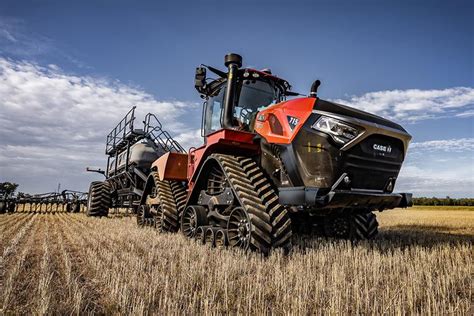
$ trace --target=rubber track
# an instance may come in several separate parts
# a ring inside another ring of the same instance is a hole
[[[186,206],[187,194],[186,189],[182,183],[177,181],[169,181],[170,183],[172,194],[174,198],[178,213],[180,219],[181,215],[184,210],[185,204]]]
[[[262,200],[271,218],[272,232],[272,247],[282,247],[288,249],[291,247],[292,225],[288,212],[283,206],[279,204],[279,198],[271,183],[254,160],[247,158],[240,158],[239,161],[243,169],[246,173],[251,181],[254,183],[257,194]]]
[[[376,215],[370,212],[363,214],[355,214],[353,217],[353,237],[356,239],[371,239],[375,237],[378,233],[378,223],[376,217]]]
[[[157,191],[157,195],[160,202],[160,206],[162,210],[162,223],[161,227],[164,231],[173,232],[177,232],[179,228],[179,220],[178,207],[175,200],[171,186],[170,181],[162,181],[160,180],[157,172],[152,172],[151,174],[153,177]]]
[[[238,157],[220,154],[213,154],[211,157],[218,161],[224,171],[229,182],[233,188],[241,205],[248,213],[254,228],[254,232],[251,238],[251,244],[252,248],[267,254],[271,248],[282,247],[289,248],[291,245],[291,221],[285,208],[278,204],[278,197],[269,181],[265,176],[258,165],[252,159],[244,157]]]
[[[110,189],[110,184],[106,182],[99,181],[95,181],[91,183],[90,196],[91,202],[90,207],[87,211],[87,215],[92,216],[108,216],[108,210],[110,206],[111,202]]]

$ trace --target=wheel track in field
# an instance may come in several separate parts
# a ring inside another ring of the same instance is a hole
[[[74,224],[73,217],[70,215],[61,214],[58,218],[56,225],[58,230],[57,239],[61,254],[62,270],[63,274],[62,277],[66,283],[65,290],[67,294],[64,301],[63,312],[66,314],[97,313],[103,313],[97,299],[101,296],[89,280],[94,280],[97,276],[89,271],[84,253],[84,244],[78,242],[72,236],[76,232],[71,229]]]
[[[40,266],[43,253],[41,248],[44,240],[44,235],[46,232],[45,223],[46,219],[42,216],[37,215],[35,218],[35,229],[30,235],[29,247],[26,247],[27,251],[23,250],[22,253],[26,252],[22,261],[22,265],[14,279],[14,287],[11,294],[13,298],[15,311],[16,314],[29,314],[36,309],[36,295],[38,288],[38,282],[40,274]]]
[[[71,221],[73,221],[79,225],[85,230],[89,230],[89,236],[85,237],[94,240],[100,240],[102,248],[112,251],[118,250],[118,244],[120,244],[119,256],[125,257],[130,254],[137,254],[142,255],[149,251],[149,247],[141,241],[135,240],[127,240],[119,233],[124,227],[123,225],[117,226],[116,219],[100,219],[81,217],[82,218],[75,217],[71,217]],[[104,223],[99,221],[111,221],[112,225],[108,226],[107,229],[116,230],[118,233],[109,234],[105,239],[99,227]],[[149,227],[137,228],[141,231],[143,231],[144,238],[153,238],[158,232],[152,228]],[[84,221],[84,219],[89,219],[91,220]]]
[[[3,265],[1,275],[3,290],[0,300],[1,304],[1,310],[5,312],[5,314],[12,313],[14,314],[20,312],[12,309],[16,304],[18,293],[25,292],[26,288],[22,286],[25,282],[21,282],[25,267],[30,265],[28,264],[27,257],[30,253],[33,246],[33,242],[40,225],[37,220],[35,221],[23,244],[18,244],[18,249],[14,252],[18,255],[12,259],[10,262]]]
[[[79,245],[78,247],[86,267],[95,277],[91,278],[97,281],[96,288],[101,294],[99,301],[103,300],[103,304],[110,305],[110,302],[116,301],[118,296],[124,295],[121,291],[128,293],[133,292],[129,287],[130,280],[124,279],[117,279],[116,274],[125,269],[128,271],[129,267],[124,268],[124,265],[131,260],[136,263],[134,260],[138,257],[144,260],[156,260],[156,254],[150,246],[143,246],[144,237],[152,239],[159,233],[150,229],[140,229],[135,226],[125,225],[123,223],[111,225],[107,225],[109,220],[81,217],[71,217],[71,225],[68,226],[69,236],[73,242]],[[129,240],[127,234],[121,234],[121,230],[129,228],[127,226],[142,233],[142,236]],[[122,302],[120,305],[124,308],[131,306]],[[139,272],[141,273],[149,273],[149,270]],[[109,229],[105,235],[104,229]],[[105,283],[107,288],[103,289]]]
[[[139,285],[129,279],[117,277],[117,274],[133,272],[140,276],[135,278],[129,275],[128,278],[142,280],[149,276],[151,265],[147,265],[147,270],[143,263],[157,260],[158,252],[153,251],[153,246],[140,247],[141,251],[146,251],[141,255],[137,244],[140,240],[143,244],[143,238],[148,238],[153,239],[158,233],[153,234],[153,230],[145,229],[141,229],[121,223],[117,226],[111,225],[100,227],[102,225],[94,225],[95,219],[88,219],[86,223],[82,222],[80,218],[75,218],[73,223],[67,228],[70,233],[70,238],[76,242],[84,260],[84,264],[95,278],[97,284],[96,288],[101,294],[100,300],[107,310],[112,307],[113,311],[125,313],[132,312],[137,305],[136,301]],[[127,230],[129,227],[142,233],[142,236],[134,234],[129,244],[127,243],[129,234],[119,234],[122,229]],[[114,240],[107,240],[114,235],[120,235]],[[104,231],[105,227],[110,230],[105,234]],[[109,302],[116,302],[115,305],[111,306]],[[97,235],[97,231],[103,231]],[[104,220],[103,224],[108,224]],[[129,311],[127,308],[133,308]]]
[[[16,221],[17,221],[23,217],[27,216],[29,214],[23,213],[15,213],[11,214],[9,213],[7,214],[2,214],[0,217],[0,227],[7,227],[12,226],[8,224],[10,224]]]
[[[0,228],[2,232],[2,238],[0,241],[2,247],[1,252],[3,252],[3,248],[6,247],[14,234],[24,225],[24,222],[28,220],[32,215],[25,214],[24,216],[13,214],[12,213],[11,218],[8,222],[4,223],[0,223]]]
[[[28,231],[31,227],[35,219],[35,216],[30,216],[22,220],[10,230],[3,234],[2,239],[2,243],[0,261],[0,266],[3,266],[7,264],[8,259],[13,253],[17,251],[16,248],[22,241],[28,233]]]

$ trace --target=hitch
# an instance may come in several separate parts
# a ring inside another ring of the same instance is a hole
[[[93,172],[101,174],[105,176],[105,171],[99,168],[97,169],[92,168],[88,167],[86,169],[87,172]]]

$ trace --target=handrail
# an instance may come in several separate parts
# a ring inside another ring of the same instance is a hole
[[[133,126],[135,118],[135,113],[136,106],[133,106],[127,113],[125,116],[107,136],[106,150],[106,154],[113,152],[119,144],[125,140],[127,136],[133,132]]]
[[[147,113],[143,122],[144,126],[143,129],[144,135],[139,136],[149,139],[164,152],[171,152],[186,153],[185,149],[175,140],[172,137],[167,131],[163,131],[161,123],[155,114]],[[133,106],[132,108],[125,116],[107,136],[106,149],[106,154],[110,155],[114,154],[124,146],[128,140],[129,136],[134,132],[133,126],[135,118],[135,110],[136,106]]]

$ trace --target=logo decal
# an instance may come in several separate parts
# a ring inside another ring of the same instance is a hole
[[[392,149],[390,145],[386,146],[384,145],[374,144],[373,147],[374,150],[379,151],[385,153],[391,153]]]
[[[298,125],[299,121],[299,119],[295,117],[289,116],[287,116],[288,123],[292,131],[293,129],[294,131],[294,128]]]

